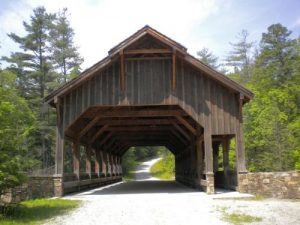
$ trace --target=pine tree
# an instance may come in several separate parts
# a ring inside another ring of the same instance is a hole
[[[25,96],[29,101],[30,105],[34,110],[38,119],[38,125],[34,135],[35,137],[35,147],[39,149],[40,155],[36,156],[41,158],[44,167],[48,166],[51,159],[51,148],[54,144],[54,139],[55,133],[54,126],[49,125],[49,121],[46,120],[45,113],[42,106],[44,105],[44,96],[52,90],[54,85],[52,85],[55,79],[55,74],[52,70],[50,61],[49,42],[49,34],[51,26],[56,15],[47,13],[45,7],[39,7],[33,10],[33,14],[30,18],[30,22],[23,22],[23,25],[27,33],[23,38],[14,33],[7,34],[11,39],[16,42],[23,51],[12,53],[10,58],[4,58],[6,61],[12,63],[11,67],[18,73],[18,87],[23,96]]]
[[[78,54],[77,47],[74,46],[74,32],[70,25],[70,24],[67,18],[67,9],[65,8],[60,12],[59,12],[54,24],[51,30],[50,34],[52,58],[54,63],[55,68],[57,69],[59,74],[58,81],[59,84],[64,83],[71,79],[71,76],[75,76],[75,70],[78,76],[80,70],[80,66],[84,59]]]
[[[255,97],[250,104],[246,106],[244,115],[245,119],[244,127],[245,129],[246,151],[249,161],[249,165],[252,170],[261,170],[266,171],[277,170],[287,170],[295,168],[299,168],[300,152],[299,132],[300,128],[300,105],[299,101],[300,97],[299,68],[299,50],[296,45],[296,41],[289,39],[290,32],[286,28],[279,24],[275,24],[268,27],[268,32],[262,34],[261,47],[260,52],[255,60],[255,64],[253,70],[253,77],[249,85],[250,89],[255,92]]]
[[[12,63],[18,69],[20,82],[24,85],[23,89],[32,90],[32,94],[31,98],[40,97],[38,98],[43,99],[47,93],[47,83],[52,82],[54,78],[50,72],[51,66],[49,62],[49,45],[48,38],[50,25],[55,17],[55,15],[47,13],[45,7],[39,7],[33,10],[33,14],[30,19],[30,23],[24,22],[23,21],[23,25],[27,33],[23,38],[14,33],[7,34],[11,39],[16,42],[23,51],[24,52],[18,52],[12,53],[11,58],[3,58],[8,62]],[[35,102],[36,106],[40,104],[41,100]]]
[[[251,78],[251,72],[250,68],[251,60],[251,51],[253,47],[254,43],[255,42],[248,42],[248,38],[249,34],[247,30],[243,30],[238,34],[237,39],[239,40],[235,43],[230,43],[233,48],[226,60],[227,61],[226,65],[233,67],[235,72],[239,74],[241,78],[241,82],[244,83],[248,82]]]
[[[297,49],[295,48],[296,40],[291,40],[289,36],[290,36],[291,32],[285,27],[280,24],[274,24],[268,27],[268,32],[262,34],[261,47],[261,53],[256,62],[258,66],[266,68],[270,68],[271,72],[265,75],[264,78],[267,78],[267,82],[270,84],[282,85],[285,81],[291,79],[295,72],[293,68],[293,64],[295,63],[297,53]]]
[[[217,57],[207,48],[202,48],[201,50],[197,52],[197,55],[202,62],[211,67],[214,69],[218,69],[220,65],[218,63],[218,57]]]

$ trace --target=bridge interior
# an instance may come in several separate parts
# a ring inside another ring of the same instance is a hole
[[[73,172],[65,174],[65,193],[66,193],[107,184],[121,180],[122,172],[121,161],[122,163],[122,157],[130,147],[139,146],[164,146],[170,150],[175,156],[176,171],[176,181],[199,189],[206,190],[205,154],[204,147],[204,128],[202,127],[178,105],[156,105],[148,106],[99,106],[91,107],[83,113],[66,129],[65,134],[67,140],[71,141],[72,145],[73,165]],[[235,188],[236,183],[233,171],[229,170],[229,140],[233,137],[228,135],[226,136],[213,136],[213,160],[216,186],[231,188]],[[82,145],[84,147],[85,161],[85,168],[80,168],[81,162],[80,151]],[[219,153],[222,152],[223,160],[222,162],[223,170],[219,172]]]

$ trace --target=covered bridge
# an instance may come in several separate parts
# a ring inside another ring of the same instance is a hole
[[[187,49],[180,44],[150,27],[145,26],[109,51],[108,56],[69,82],[59,88],[46,97],[46,101],[57,109],[57,141],[55,161],[55,194],[59,196],[65,193],[83,188],[97,186],[118,181],[122,178],[121,160],[124,153],[132,146],[165,146],[175,155],[176,173],[176,181],[204,190],[208,193],[214,193],[215,186],[222,186],[226,188],[237,188],[237,175],[246,171],[242,123],[242,106],[254,96],[251,92],[203,63],[187,53]],[[73,174],[64,174],[65,148],[66,141],[71,142],[73,151]],[[236,168],[233,172],[229,170],[228,159],[229,141],[234,138],[236,142]],[[80,146],[84,146],[86,157],[85,173],[80,173]],[[223,171],[218,171],[218,160],[220,151],[223,157],[222,161]]]

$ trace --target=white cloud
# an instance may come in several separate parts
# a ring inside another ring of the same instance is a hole
[[[80,52],[85,59],[84,68],[88,67],[95,63],[104,57],[109,49],[117,44],[142,27],[147,24],[189,48],[191,46],[196,44],[189,41],[193,35],[193,31],[195,27],[204,22],[212,15],[216,14],[221,6],[220,1],[210,0],[187,0],[183,1],[171,0],[154,0],[150,1],[132,0],[123,1],[111,0],[96,1],[92,0],[86,1],[62,0],[56,1],[42,0],[38,1],[32,0],[24,0],[14,6],[14,10],[8,10],[4,15],[0,16],[1,24],[1,32],[15,32],[19,34],[23,29],[21,21],[28,17],[32,13],[32,9],[43,4],[49,12],[54,12],[65,7],[69,8],[71,25],[75,31],[75,42],[80,48]],[[8,40],[1,36],[0,37],[3,47]],[[197,49],[190,49],[192,53]],[[11,47],[10,43],[7,47]]]

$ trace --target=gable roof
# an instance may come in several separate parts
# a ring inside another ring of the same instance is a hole
[[[246,102],[253,98],[254,94],[249,90],[207,65],[202,62],[193,56],[187,53],[187,48],[175,41],[159,32],[147,25],[114,47],[109,50],[108,56],[84,71],[77,77],[59,87],[59,88],[55,90],[45,97],[45,102],[49,103],[53,105],[55,98],[64,95],[85,80],[89,79],[91,77],[98,71],[104,68],[112,62],[116,55],[118,55],[125,48],[141,38],[146,35],[149,35],[157,39],[167,45],[175,51],[183,55],[184,60],[200,70],[204,72],[213,79],[218,81],[225,86],[238,92],[244,97],[245,97],[244,101]]]

